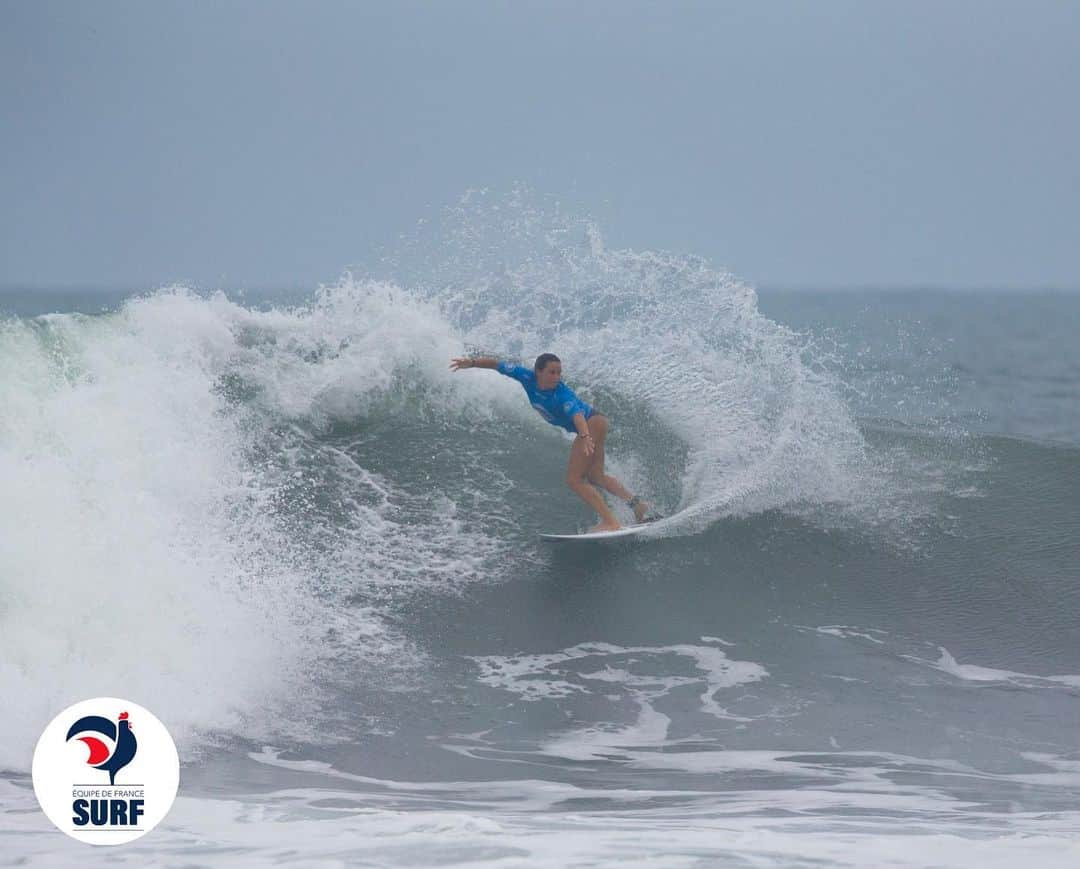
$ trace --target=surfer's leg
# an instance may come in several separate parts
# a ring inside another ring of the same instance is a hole
[[[604,462],[604,455],[605,443],[608,430],[608,418],[601,414],[595,414],[589,421],[589,429],[593,436],[596,448],[591,459],[587,474],[588,480],[594,484],[600,486],[626,502],[630,502],[633,496],[617,478],[605,473]],[[633,508],[636,520],[642,522],[649,506],[640,498]]]
[[[566,479],[566,483],[576,494],[599,514],[601,522],[591,530],[615,530],[622,527],[607,505],[601,493],[588,482],[587,475],[591,457],[585,454],[585,441],[576,438],[571,448]]]

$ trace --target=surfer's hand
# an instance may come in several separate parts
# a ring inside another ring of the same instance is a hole
[[[453,358],[450,363],[450,370],[455,371],[465,368],[469,368],[473,367],[471,358]]]
[[[595,444],[591,435],[587,433],[583,435],[579,433],[578,438],[584,441],[585,456],[591,456],[595,450]]]

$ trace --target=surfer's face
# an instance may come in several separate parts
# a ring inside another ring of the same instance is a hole
[[[547,362],[545,367],[536,371],[537,385],[539,389],[546,390],[555,389],[561,378],[561,363],[557,361]]]

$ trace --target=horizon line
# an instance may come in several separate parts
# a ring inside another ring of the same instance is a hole
[[[872,283],[804,284],[740,281],[755,291],[813,293],[838,292],[865,292],[1016,293],[1069,293],[1080,292],[1080,284],[1074,286],[1055,284],[1009,285],[934,284],[925,282],[907,283],[876,282]],[[220,290],[227,293],[301,291],[335,286],[333,282],[263,284],[226,287],[205,285],[200,282],[171,281],[150,286],[67,283],[24,283],[14,282],[0,283],[0,293],[27,292],[55,293],[68,292],[103,293],[140,293],[153,292],[174,287],[183,287],[200,292]]]

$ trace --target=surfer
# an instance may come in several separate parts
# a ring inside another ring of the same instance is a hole
[[[618,530],[621,526],[595,485],[624,500],[631,507],[638,523],[643,522],[649,505],[639,497],[631,494],[617,478],[604,472],[604,445],[609,427],[608,418],[580,399],[561,379],[561,362],[555,354],[545,352],[536,358],[533,369],[488,357],[451,359],[450,368],[454,371],[469,368],[492,369],[521,383],[532,405],[546,421],[577,435],[571,447],[565,483],[600,515],[601,520],[590,532]]]

